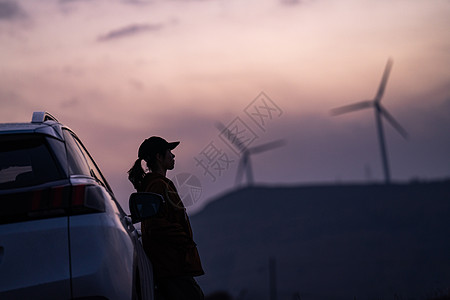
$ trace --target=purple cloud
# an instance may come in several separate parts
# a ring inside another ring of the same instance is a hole
[[[281,4],[286,5],[296,5],[301,3],[301,0],[280,0]]]
[[[0,1],[0,21],[3,20],[11,20],[20,19],[26,16],[25,12],[23,10],[18,4],[18,3],[11,1]]]
[[[97,39],[98,41],[103,42],[118,39],[132,36],[143,33],[143,32],[158,31],[162,29],[164,25],[160,24],[132,24],[119,29],[113,30],[101,36]]]

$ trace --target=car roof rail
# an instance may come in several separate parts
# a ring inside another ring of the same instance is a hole
[[[59,122],[54,116],[47,112],[43,111],[36,111],[38,112],[33,112],[32,119],[31,123],[41,123],[46,121],[50,121]]]

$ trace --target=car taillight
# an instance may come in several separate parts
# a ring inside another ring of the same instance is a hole
[[[35,190],[28,193],[20,194],[16,194],[16,200],[21,201],[21,202],[30,196],[31,199],[29,207],[29,214],[48,212],[61,210],[64,211],[69,205],[70,187],[66,186],[62,186],[41,190]]]
[[[48,218],[63,216],[85,214],[105,211],[105,198],[103,188],[93,185],[63,185],[49,188],[10,194],[0,195],[0,224],[24,221],[28,220]]]
[[[70,213],[74,215],[79,214],[102,212],[106,211],[105,210],[105,205],[104,201],[106,200],[105,193],[100,187],[91,185],[77,185],[72,187],[72,192],[70,206]]]

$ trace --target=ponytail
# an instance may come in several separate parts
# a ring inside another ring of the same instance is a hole
[[[146,154],[143,158],[138,158],[135,162],[132,167],[128,172],[128,178],[133,185],[136,190],[139,191],[142,189],[142,183],[143,179],[146,174],[141,165],[142,161],[146,162],[147,167],[151,170],[154,170],[157,165],[157,160],[156,155],[159,154],[165,157],[166,150],[159,149],[152,153],[143,153]]]
[[[135,189],[139,191],[140,190],[142,186],[142,182],[145,175],[145,173],[143,169],[142,168],[141,163],[142,159],[138,158],[135,162],[131,169],[128,172],[128,178],[133,185]]]

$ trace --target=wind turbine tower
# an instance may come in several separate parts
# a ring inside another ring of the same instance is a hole
[[[385,183],[388,184],[391,182],[391,178],[384,133],[383,124],[383,118],[398,131],[400,135],[406,139],[408,136],[407,132],[382,105],[381,101],[384,94],[387,82],[393,63],[392,59],[388,59],[379,87],[374,99],[370,100],[367,100],[352,104],[333,109],[331,114],[335,116],[367,108],[374,107],[375,118],[377,130],[384,175]]]
[[[250,148],[246,147],[239,139],[239,138],[221,123],[217,123],[216,126],[222,133],[225,133],[226,138],[240,151],[241,155],[241,159],[239,160],[235,182],[237,186],[242,180],[244,173],[245,173],[248,185],[252,185],[254,182],[254,178],[250,156],[256,154],[264,152],[281,146],[285,144],[285,140],[277,140]]]

